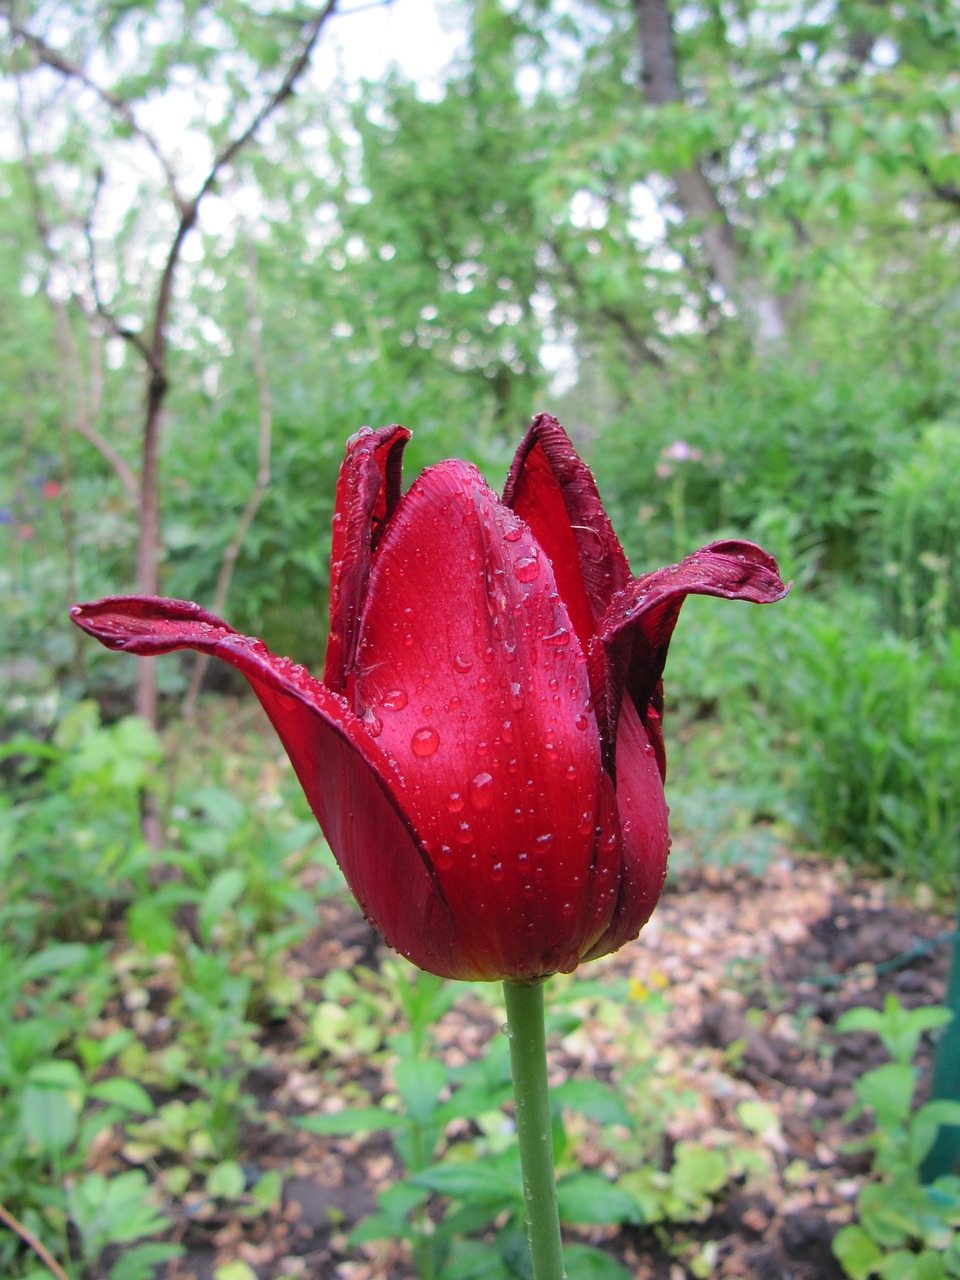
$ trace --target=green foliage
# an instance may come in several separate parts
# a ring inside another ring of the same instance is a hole
[[[385,978],[365,973],[351,992],[338,980],[345,996],[362,1007],[367,1025],[381,1028],[395,1088],[379,1104],[302,1118],[299,1126],[313,1133],[339,1136],[387,1132],[406,1176],[378,1196],[378,1211],[360,1222],[349,1235],[354,1246],[379,1239],[408,1240],[421,1276],[512,1277],[525,1255],[524,1205],[515,1131],[503,1108],[511,1095],[508,1047],[503,1036],[490,1043],[482,1055],[445,1074],[433,1056],[431,1028],[457,995],[456,987],[393,962],[386,965]],[[719,1148],[696,1142],[679,1142],[667,1169],[650,1164],[651,1153],[662,1148],[666,1116],[664,1085],[652,1056],[635,1064],[636,1086],[625,1093],[595,1080],[570,1079],[551,1091],[554,1148],[558,1171],[558,1199],[562,1221],[572,1227],[677,1224],[706,1221],[716,1200],[731,1183],[767,1167],[747,1143]],[[586,1018],[624,1022],[624,1008],[642,1054],[645,1020],[661,1012],[661,1001],[626,1001],[626,991],[578,980],[564,990],[557,986],[548,1023],[565,1034],[576,1033]],[[569,1269],[605,1280],[624,1280],[624,1268],[600,1250],[580,1243],[565,1251]],[[615,1178],[581,1167],[580,1142],[588,1135],[610,1147],[625,1170]],[[384,1030],[398,999],[408,1028],[389,1036]],[[745,1112],[744,1129],[751,1134],[771,1121]]]
[[[0,899],[0,1201],[64,1261],[72,1278],[95,1274],[107,1246],[125,1246],[109,1269],[110,1280],[149,1280],[157,1265],[181,1252],[179,1246],[148,1241],[169,1224],[160,1196],[178,1198],[199,1184],[243,1219],[272,1212],[281,1193],[279,1175],[266,1174],[249,1188],[236,1163],[239,1126],[252,1109],[243,1080],[259,1056],[256,1019],[281,1015],[305,998],[302,988],[283,971],[288,949],[308,933],[329,865],[290,772],[258,787],[251,776],[242,799],[224,788],[218,772],[236,765],[218,753],[203,785],[191,769],[160,784],[158,740],[134,719],[102,727],[94,703],[80,703],[64,713],[45,742],[20,734],[2,748],[16,785],[0,812],[0,867],[5,891]],[[110,1006],[121,998],[130,1010],[145,1011],[158,972],[175,976],[166,1009],[171,1034],[152,1047],[132,1029],[111,1028]],[[139,835],[139,796],[144,785],[154,787],[170,805],[170,848],[150,853]],[[88,1155],[111,1129],[123,1135],[125,1158],[143,1168],[109,1176],[87,1168]],[[15,1236],[0,1231],[0,1271],[12,1280],[28,1273]],[[156,1102],[156,1092],[189,1089],[192,1100]],[[311,893],[298,880],[307,867],[318,884]],[[80,1250],[71,1263],[69,1241],[77,1238]]]
[[[951,1011],[937,1006],[906,1011],[894,997],[888,997],[882,1012],[867,1008],[851,1010],[838,1021],[838,1032],[871,1031],[879,1036],[893,1061],[863,1074],[854,1086],[858,1101],[848,1114],[848,1120],[865,1111],[871,1114],[877,1128],[854,1147],[873,1151],[875,1180],[863,1187],[857,1201],[857,1222],[842,1229],[834,1239],[834,1251],[851,1280],[927,1278],[943,1280],[960,1275],[960,1177],[945,1175],[926,1185],[920,1181],[920,1168],[935,1139],[939,1125],[960,1123],[960,1101],[937,1100],[912,1109],[918,1070],[910,1064],[921,1036],[950,1022]]]

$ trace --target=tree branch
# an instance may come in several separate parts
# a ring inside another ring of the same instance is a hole
[[[80,387],[79,358],[65,304],[53,296],[49,287],[50,265],[57,257],[51,243],[52,232],[45,208],[39,179],[33,160],[18,79],[17,110],[22,152],[21,162],[31,197],[35,227],[43,251],[45,282],[44,294],[53,313],[60,357],[65,370],[73,376],[75,398],[74,409],[69,425],[98,451],[118,477],[132,505],[136,508],[139,498],[139,484],[133,470],[108,440],[93,426],[94,412],[91,402],[84,405]]]
[[[92,224],[104,178],[103,170],[97,170],[94,192],[83,225],[83,232],[87,250],[88,264],[91,292],[96,312],[116,335],[133,346],[150,367],[153,368],[153,355],[151,349],[136,331],[118,321],[111,310],[103,301],[99,291],[96,264],[96,253],[93,238]]]
[[[51,49],[43,39],[28,31],[8,13],[11,34],[17,37],[32,51],[39,61],[67,78],[76,80],[90,90],[121,119],[130,131],[144,142],[162,169],[173,199],[179,210],[183,210],[185,202],[180,194],[175,175],[172,168],[153,135],[138,123],[130,103],[92,80],[82,67],[75,64],[58,51]]]
[[[38,1238],[13,1216],[4,1206],[0,1204],[0,1220],[22,1240],[36,1255],[57,1280],[70,1280],[67,1275],[59,1264]]]

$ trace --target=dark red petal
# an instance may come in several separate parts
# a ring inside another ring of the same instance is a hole
[[[631,581],[628,562],[603,506],[592,473],[581,460],[560,423],[549,414],[540,414],[534,419],[513,460],[504,491],[504,502],[528,523],[553,564],[557,584],[585,650],[614,595]]]
[[[405,428],[395,425],[374,431],[366,427],[349,439],[338,479],[333,526],[330,577],[330,627],[323,683],[337,692],[345,692],[355,653],[357,626],[362,607],[374,551],[400,499],[402,451],[411,433]]]
[[[412,814],[475,969],[486,968],[488,976],[533,977],[576,965],[579,954],[607,926],[613,901],[595,911],[588,881],[596,856],[601,769],[599,737],[583,655],[549,561],[528,526],[500,503],[475,468],[452,460],[433,467],[414,483],[397,509],[374,562],[361,627],[356,684],[357,710],[398,765]]]
[[[401,784],[380,746],[367,735],[343,700],[288,659],[274,656],[260,641],[241,635],[201,607],[181,601],[134,597],[115,597],[76,607],[70,613],[76,624],[110,648],[147,656],[187,647],[222,659],[245,675],[280,736],[309,801],[360,906],[392,947],[433,973],[456,978],[478,978],[465,955],[437,882],[424,856],[417,832],[398,795]]]
[[[647,723],[649,707],[659,716],[661,707],[656,700],[668,647],[683,602],[690,593],[770,604],[784,597],[789,589],[780,579],[776,561],[754,544],[741,541],[723,541],[710,544],[676,564],[635,579],[613,601],[598,630],[597,639],[606,654],[608,686],[606,741],[614,741],[621,693],[626,692],[632,698],[643,722]],[[660,731],[652,723],[647,726],[655,737]]]
[[[588,960],[613,952],[635,937],[651,915],[658,901],[665,881],[669,843],[667,828],[668,811],[655,753],[632,702],[626,697],[621,708],[616,755],[617,799],[622,835],[622,863],[619,880],[619,893],[613,918],[608,928],[583,959]]]

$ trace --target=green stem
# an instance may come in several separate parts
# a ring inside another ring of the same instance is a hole
[[[552,1129],[547,1076],[543,995],[543,985],[521,986],[505,980],[504,987],[518,1136],[529,1242],[533,1265],[533,1280],[565,1280],[555,1178]]]

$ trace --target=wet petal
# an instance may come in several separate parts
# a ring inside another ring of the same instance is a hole
[[[581,460],[560,423],[549,414],[540,414],[534,419],[514,458],[504,491],[504,502],[528,523],[553,564],[558,586],[585,649],[615,594],[631,581],[628,562],[603,506],[592,473]]]
[[[668,812],[656,753],[629,697],[623,699],[618,730],[616,763],[617,797],[622,839],[622,859],[619,870],[618,895],[612,922],[584,959],[592,959],[615,951],[637,936],[657,905],[665,881],[669,846],[667,824]]]
[[[73,608],[71,615],[76,624],[110,648],[145,656],[186,648],[208,653],[227,662],[246,677],[280,736],[312,808],[362,910],[394,948],[433,972],[450,977],[477,978],[465,955],[438,883],[423,853],[417,830],[397,797],[399,782],[389,761],[340,697],[286,658],[274,656],[260,641],[241,635],[207,611],[187,602],[139,597],[116,597]]]
[[[771,603],[784,597],[789,589],[780,579],[776,561],[751,542],[723,541],[708,544],[679,563],[635,579],[614,599],[598,630],[596,644],[602,645],[607,665],[608,696],[605,741],[615,741],[621,694],[627,692],[655,739],[659,734],[659,723],[662,701],[657,694],[666,659],[668,647],[683,602],[689,594],[708,595],[757,603]]]
[[[401,426],[393,425],[376,431],[366,428],[350,438],[338,479],[333,527],[330,576],[330,627],[323,683],[338,692],[345,690],[355,654],[357,626],[366,591],[373,554],[400,498],[402,453],[411,433]]]
[[[356,687],[357,709],[398,766],[411,812],[475,967],[487,966],[490,976],[530,977],[575,965],[588,926],[591,940],[605,927],[613,903],[599,921],[584,908],[589,871],[595,859],[600,779],[600,744],[582,648],[558,589],[551,564],[528,526],[502,505],[473,466],[451,460],[428,470],[405,495],[377,552],[361,623]]]

